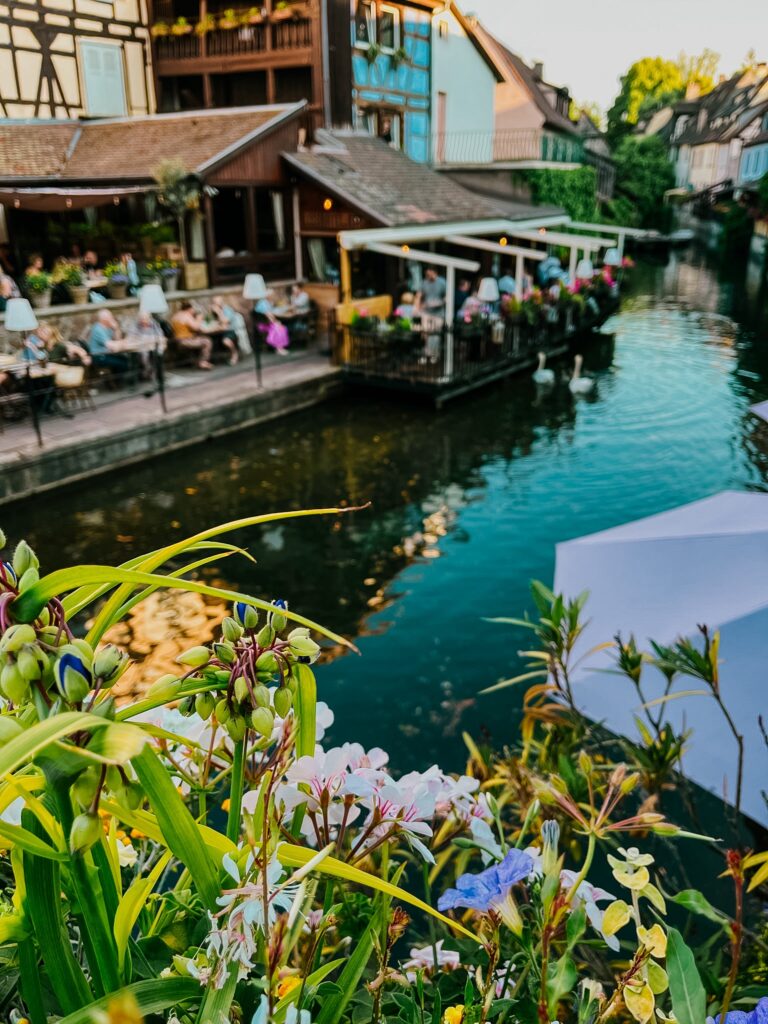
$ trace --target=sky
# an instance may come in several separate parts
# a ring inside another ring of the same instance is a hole
[[[458,0],[464,12],[477,14],[488,28],[528,62],[543,61],[546,79],[554,84],[568,86],[577,102],[597,102],[605,111],[618,91],[618,79],[634,60],[648,55],[675,59],[681,50],[696,55],[708,47],[721,55],[720,73],[729,74],[738,69],[749,49],[754,49],[759,60],[768,61],[768,0],[609,0]]]

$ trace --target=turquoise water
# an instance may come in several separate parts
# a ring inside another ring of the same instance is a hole
[[[318,668],[319,689],[337,715],[330,737],[386,746],[402,770],[438,761],[454,769],[463,762],[462,729],[474,730],[502,744],[515,733],[520,697],[514,690],[493,698],[477,696],[480,689],[517,671],[522,635],[483,621],[483,616],[518,615],[529,606],[528,583],[532,577],[552,582],[555,543],[708,495],[727,487],[765,489],[768,478],[768,433],[757,428],[746,411],[752,402],[768,397],[768,333],[759,316],[766,297],[721,280],[703,263],[676,259],[667,266],[638,266],[621,312],[583,352],[597,387],[587,399],[574,399],[564,382],[544,394],[526,376],[435,411],[364,393],[56,494],[0,510],[0,520],[12,539],[26,533],[49,569],[73,561],[116,562],[220,520],[272,510],[372,501],[371,509],[337,520],[296,522],[249,531],[237,537],[257,557],[257,565],[233,557],[206,574],[208,579],[265,596],[286,596],[294,608],[355,639],[362,654],[334,658]],[[208,628],[203,608],[174,606],[168,619],[135,624],[134,647],[140,653],[153,630],[162,638],[171,622],[192,638]]]

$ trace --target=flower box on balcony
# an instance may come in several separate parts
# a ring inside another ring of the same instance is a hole
[[[189,24],[186,18],[181,17],[172,25],[170,30],[172,35],[179,36],[190,34],[193,30],[193,26]]]
[[[307,8],[307,4],[289,4],[282,2],[277,4],[272,13],[271,18],[273,22],[279,22],[305,16]]]
[[[215,17],[209,13],[204,19],[198,22],[195,26],[195,30],[196,34],[201,36],[215,30],[217,26]]]
[[[236,29],[240,27],[240,20],[234,9],[227,9],[219,19],[217,23],[219,29],[228,30]]]
[[[171,27],[165,22],[158,22],[151,27],[150,31],[152,38],[161,38],[169,35],[171,31]]]
[[[264,20],[264,13],[262,8],[253,7],[243,14],[242,23],[246,25],[256,25],[261,24]]]

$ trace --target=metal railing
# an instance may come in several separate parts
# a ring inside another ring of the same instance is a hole
[[[560,135],[540,129],[521,129],[508,131],[486,132],[477,131],[437,133],[433,138],[433,161],[435,165],[480,165],[494,163],[554,162],[559,163],[583,163],[585,157],[583,141],[575,136]]]

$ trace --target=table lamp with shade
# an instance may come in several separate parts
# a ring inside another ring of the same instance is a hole
[[[604,264],[609,267],[615,268],[620,266],[622,261],[621,259],[621,255],[618,248],[612,247],[607,250],[604,259]]]
[[[498,283],[496,279],[492,277],[486,277],[481,279],[478,289],[478,299],[485,304],[492,305],[498,302],[500,298],[500,293]]]
[[[25,336],[38,327],[38,321],[29,301],[24,298],[9,298],[6,304],[4,325],[7,331],[19,332],[22,350],[24,345]],[[31,380],[31,363],[27,363],[27,382],[29,402],[33,423],[39,446],[43,444],[40,428],[37,404],[32,395]]]
[[[267,297],[268,291],[264,277],[260,274],[252,273],[246,275],[242,291],[243,298],[255,303]],[[260,342],[261,334],[254,320],[252,335],[252,342],[258,386],[262,387],[261,355]]]
[[[139,313],[148,315],[152,317],[156,341],[154,356],[157,384],[163,410],[167,412],[165,393],[163,357],[165,342],[163,333],[154,316],[164,315],[168,313],[169,308],[165,293],[159,284],[148,284],[139,289]]]
[[[577,264],[575,274],[577,280],[590,280],[594,275],[594,267],[592,261],[586,258],[582,258]]]

